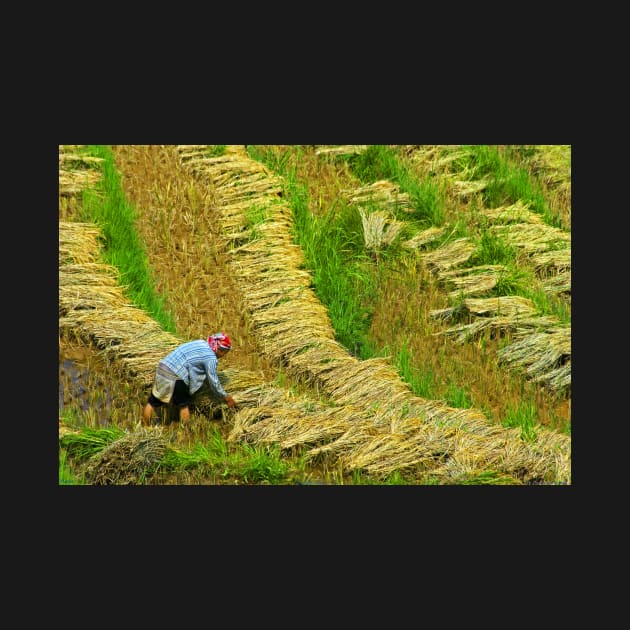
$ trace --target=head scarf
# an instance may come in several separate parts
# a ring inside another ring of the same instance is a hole
[[[213,351],[214,353],[218,350],[224,350],[229,351],[231,348],[231,341],[228,336],[221,332],[218,332],[208,337],[208,343]]]

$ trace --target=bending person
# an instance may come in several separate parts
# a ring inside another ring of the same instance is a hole
[[[180,422],[187,423],[190,417],[190,403],[193,394],[199,390],[207,379],[211,389],[216,396],[223,399],[228,406],[234,408],[236,404],[233,398],[225,392],[219,380],[217,370],[218,360],[227,354],[231,348],[231,342],[228,336],[221,332],[212,335],[206,340],[200,339],[183,343],[172,351],[158,364],[151,393],[143,410],[142,423],[146,426],[150,424],[153,410],[171,402],[178,408]]]

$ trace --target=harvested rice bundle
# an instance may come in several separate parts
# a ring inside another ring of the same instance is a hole
[[[571,361],[569,361],[555,369],[551,370],[532,379],[536,382],[540,383],[548,387],[553,391],[560,393],[567,393],[571,387]]]
[[[341,454],[362,445],[373,438],[383,434],[383,431],[374,427],[372,423],[364,418],[359,418],[350,423],[346,424],[345,430],[335,439],[322,445],[310,449],[306,454],[306,461],[320,460],[338,461]]]
[[[456,428],[475,433],[486,433],[490,427],[495,426],[488,423],[487,419],[480,410],[472,408],[452,408],[442,401],[424,399],[413,396],[405,406],[408,407],[408,418],[420,417],[424,422],[443,428]],[[414,430],[414,426],[409,424],[403,419],[391,429],[397,432],[404,432]]]
[[[87,188],[94,188],[95,184],[101,179],[101,174],[99,170],[95,170],[93,166],[97,166],[105,160],[101,158],[89,156],[82,156],[74,151],[82,145],[59,145],[59,168],[58,172],[59,190],[59,196],[72,196],[77,195]]]
[[[386,358],[372,358],[360,361],[355,359],[350,365],[342,364],[340,369],[333,367],[329,374],[330,382],[327,389],[333,399],[342,404],[348,404],[363,401],[363,406],[369,406],[371,401],[375,402],[381,400],[387,401],[387,404],[392,404],[402,393],[402,398],[408,397],[411,391],[410,386],[401,380],[398,372]]]
[[[200,157],[207,157],[213,145],[177,145],[178,155],[181,161],[186,161]]]
[[[270,183],[270,180],[262,180],[262,181],[248,185],[234,187],[231,191],[228,186],[223,186],[220,191],[221,199],[221,203],[228,204],[246,200],[251,200],[255,195],[257,199],[259,195],[273,195],[282,193],[282,185]]]
[[[456,194],[461,197],[466,197],[472,194],[478,193],[487,188],[490,182],[485,180],[477,180],[473,181],[454,179],[452,183],[455,189]]]
[[[418,249],[440,238],[445,232],[446,228],[431,227],[427,229],[419,232],[413,237],[403,242],[402,246],[408,249]]]
[[[391,245],[403,228],[405,224],[397,220],[386,212],[378,211],[369,212],[363,208],[359,208],[362,223],[365,246],[370,251],[377,252],[385,246]]]
[[[443,245],[431,252],[421,254],[421,260],[432,270],[438,272],[451,269],[468,261],[477,247],[468,238],[464,237]]]
[[[431,476],[438,479],[441,484],[460,484],[475,477],[482,471],[493,471],[503,477],[508,477],[513,483],[518,484],[529,478],[544,479],[549,466],[540,464],[541,457],[523,446],[523,442],[516,435],[514,430],[511,440],[509,432],[491,437],[485,437],[461,431],[457,431],[454,437],[455,446],[449,456],[445,458],[434,468],[430,470]]]
[[[243,245],[236,251],[229,252],[233,255],[237,252],[243,260],[235,261],[235,267],[241,277],[251,276],[253,283],[257,282],[257,274],[275,271],[278,277],[287,273],[294,277],[301,277],[306,287],[307,279],[310,279],[310,275],[304,275],[299,268],[304,263],[304,253],[299,247],[292,243],[280,244],[271,249],[265,246],[266,235],[259,229],[260,239],[248,242],[247,246]],[[248,267],[253,267],[257,273],[252,272]]]
[[[242,391],[247,390],[250,388],[259,388],[264,386],[264,378],[260,375],[254,372],[232,368],[225,368],[218,373],[222,384],[227,385],[234,391]]]
[[[332,370],[351,366],[356,361],[340,343],[333,339],[312,339],[308,345],[304,345],[302,351],[291,355],[288,367],[289,372],[294,376],[317,388],[326,387],[328,382],[328,376]]]
[[[92,262],[88,262],[81,264],[64,264],[59,269],[59,285],[86,285],[109,286],[111,287],[119,285],[119,275],[116,269],[108,265]]]
[[[367,150],[368,145],[340,145],[336,146],[321,146],[315,150],[315,155],[335,155],[333,156],[345,155],[360,154]]]
[[[533,172],[537,174],[540,179],[550,186],[557,186],[563,184],[570,186],[571,182],[571,145],[534,145],[535,153],[529,160],[529,165]]]
[[[386,475],[397,470],[413,467],[425,470],[430,470],[443,458],[449,456],[455,446],[452,438],[455,433],[454,429],[437,428],[436,426],[417,422],[413,434],[386,433],[367,440],[340,457],[344,467],[351,469],[363,469],[372,474],[379,475]]]
[[[72,153],[61,151],[59,153],[59,165],[64,164],[69,162],[76,163],[81,165],[85,165],[88,167],[92,167],[101,163],[105,160],[102,158],[96,157],[94,156],[80,155],[76,153]]]
[[[258,168],[250,169],[249,164],[242,174],[237,174],[231,173],[232,177],[227,181],[216,186],[220,189],[223,196],[228,196],[231,189],[240,189],[246,191],[256,191],[261,196],[265,195],[265,191],[271,187],[282,186],[282,179],[267,170]],[[242,165],[243,161],[239,158],[233,158],[237,163]],[[222,164],[227,164],[232,162],[225,162]]]
[[[285,256],[278,251],[267,251],[266,255],[258,242],[250,242],[247,247],[243,246],[239,248],[239,259],[234,261],[234,268],[239,278],[246,280],[253,286],[259,285],[263,286],[276,279],[282,279],[287,276],[294,280],[299,279],[304,287],[307,287],[311,277],[310,273],[297,269],[286,269],[287,260],[292,260],[297,265],[304,254],[292,247],[283,249]]]
[[[531,253],[529,259],[530,263],[538,273],[559,273],[571,270],[571,248],[564,248],[566,249],[553,250]]]
[[[545,293],[554,294],[571,294],[571,268],[567,270],[563,270],[542,281],[541,285]]]
[[[119,308],[125,306],[127,302],[126,298],[120,287],[105,284],[101,285],[87,284],[83,285],[82,284],[60,284],[59,291],[59,311],[60,315],[68,315],[70,311],[74,310],[91,309],[106,309]]]
[[[59,195],[66,196],[78,195],[86,189],[94,187],[101,177],[99,172],[85,170],[79,171],[68,171],[60,170],[58,179],[59,191]]]
[[[83,472],[87,483],[95,485],[131,485],[143,483],[146,477],[152,473],[166,453],[167,445],[162,433],[161,427],[143,429],[125,436],[113,442],[98,453],[90,457],[84,467]]]
[[[59,221],[59,265],[72,264],[96,263],[99,255],[100,247],[100,242],[102,238],[100,230],[94,224],[75,222],[65,222]]]
[[[276,443],[284,449],[300,446],[317,444],[327,439],[333,438],[345,431],[348,425],[348,419],[340,418],[338,410],[328,409],[308,410],[303,407],[280,406],[268,407],[260,407],[236,412],[234,420],[234,426],[227,441],[244,440],[251,442]]]
[[[311,300],[297,299],[251,313],[251,318],[257,327],[259,336],[262,342],[276,358],[288,357],[312,345],[314,341],[323,338],[333,339],[334,335],[329,316],[325,308],[311,296]]]
[[[501,277],[508,269],[502,265],[483,265],[478,266],[439,272],[439,279],[448,286],[455,288],[447,294],[452,298],[456,298],[463,295],[468,296],[478,295],[489,291],[495,287]]]
[[[361,205],[366,204],[378,206],[395,213],[399,209],[410,213],[411,209],[409,194],[401,192],[399,185],[388,180],[380,180],[368,185],[349,190],[344,190],[340,191],[341,196],[350,205]]]
[[[529,210],[529,204],[519,200],[513,204],[489,209],[485,209],[480,212],[489,219],[493,222],[502,224],[513,223],[543,224],[543,220],[540,214]]]
[[[461,156],[465,156],[467,152],[459,152],[460,145],[410,145],[405,152],[407,160],[412,163],[415,167],[433,173],[447,172],[451,161],[456,159]]]
[[[254,311],[267,309],[276,306],[285,301],[292,301],[301,299],[305,290],[304,280],[311,276],[306,271],[304,276],[286,277],[278,280],[275,274],[268,274],[275,282],[260,286],[258,284],[246,297],[246,302],[250,308]]]
[[[436,163],[441,166],[450,165],[455,161],[462,158],[466,158],[472,154],[471,150],[460,145],[434,145],[439,157],[437,158]]]
[[[435,319],[447,320],[454,319],[461,320],[472,316],[479,317],[498,316],[508,318],[523,318],[534,317],[537,313],[537,309],[532,300],[519,296],[496,296],[487,298],[468,298],[454,306],[442,309],[435,309],[430,312],[430,316]]]
[[[518,223],[516,224],[496,225],[490,227],[490,231],[495,233],[509,244],[522,250],[526,253],[530,254],[555,250],[570,249],[571,243],[571,234],[563,230],[544,224]]]
[[[60,155],[69,152],[76,151],[76,150],[86,146],[87,145],[73,144],[65,144],[61,145],[58,145],[58,150]]]
[[[499,350],[498,355],[499,361],[517,365],[525,369],[529,377],[534,378],[560,366],[571,357],[571,328],[559,328],[555,327],[542,332],[533,333],[522,338]]]
[[[432,334],[437,335],[444,335],[448,337],[453,337],[455,342],[461,344],[478,339],[483,335],[489,334],[491,339],[502,337],[509,333],[518,338],[529,334],[533,331],[543,330],[557,325],[558,319],[548,316],[542,316],[519,318],[497,316],[480,318],[470,323],[455,326]]]

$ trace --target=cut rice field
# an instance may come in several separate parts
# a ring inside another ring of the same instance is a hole
[[[84,425],[120,428],[123,434],[93,455],[81,469],[87,483],[239,483],[208,469],[191,473],[167,465],[173,454],[209,445],[216,427],[227,448],[277,449],[281,459],[295,463],[293,476],[327,478],[327,483],[389,483],[446,484],[567,484],[571,482],[571,437],[558,424],[570,420],[570,327],[562,326],[553,314],[541,314],[532,299],[516,296],[476,297],[494,289],[503,270],[499,264],[468,265],[475,249],[464,239],[439,242],[449,225],[423,227],[410,234],[407,226],[413,199],[390,182],[358,183],[342,156],[360,156],[366,146],[305,148],[298,152],[312,216],[325,218],[339,202],[354,210],[364,238],[367,265],[384,272],[374,296],[405,288],[418,309],[413,318],[384,308],[373,311],[370,323],[381,330],[410,331],[433,352],[440,347],[444,375],[449,368],[464,385],[478,383],[478,405],[419,395],[399,363],[385,352],[366,358],[341,343],[330,308],[318,295],[315,273],[296,234],[296,218],[286,174],[271,167],[253,147],[179,146],[111,147],[124,196],[135,209],[135,228],[144,248],[156,287],[173,319],[172,333],[129,299],[120,270],[103,260],[104,228],[84,219],[79,187],[95,188],[99,176],[69,175],[68,166],[90,171],[97,164],[61,156],[77,148],[60,147],[59,299],[60,367],[78,346],[94,367],[88,377],[108,383],[107,399],[118,402],[94,416],[95,403],[77,411],[71,428],[60,407],[60,445]],[[158,360],[183,340],[204,337],[220,329],[231,335],[235,348],[219,366],[221,380],[240,405],[236,411],[217,406],[205,390],[198,394],[190,429],[162,416],[159,426],[143,429],[138,422]],[[571,274],[565,261],[540,262],[548,248],[532,245],[537,239],[516,231],[496,236],[524,255],[531,267]],[[520,225],[529,208],[517,203],[485,210],[487,224]],[[537,422],[515,426],[511,409],[525,394],[536,403]],[[406,340],[390,333],[394,348],[379,343],[378,333],[370,335],[375,347],[400,354]],[[422,374],[423,361],[417,352],[408,373]],[[490,369],[469,350],[471,343],[482,350]],[[552,292],[567,295],[565,278]],[[399,241],[405,256],[389,256]],[[571,240],[553,233],[556,246]],[[473,196],[483,189],[458,187]],[[273,147],[291,160],[287,147]],[[426,374],[437,374],[432,364]]]

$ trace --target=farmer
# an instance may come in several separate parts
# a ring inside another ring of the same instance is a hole
[[[178,407],[180,422],[187,423],[190,417],[189,407],[192,395],[201,388],[206,377],[213,393],[224,400],[227,405],[232,408],[236,406],[234,399],[226,393],[220,383],[217,372],[218,360],[227,354],[231,348],[231,342],[228,336],[221,332],[209,336],[207,341],[202,339],[185,342],[169,353],[159,364],[156,370],[153,387],[143,411],[142,420],[143,425],[148,426],[154,409],[171,402]]]

